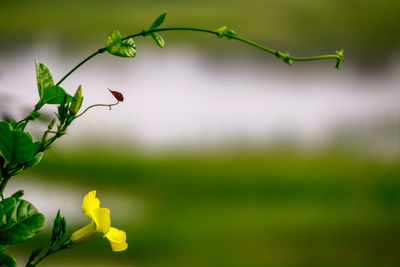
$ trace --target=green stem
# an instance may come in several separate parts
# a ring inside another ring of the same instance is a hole
[[[154,32],[171,31],[192,31],[203,32],[217,35],[218,37],[219,33],[219,32],[212,30],[198,28],[188,27],[170,27],[166,28],[161,28],[149,30],[143,30],[142,32],[130,35],[123,38],[121,39],[123,40],[130,39],[128,38],[133,38],[139,36],[146,36],[150,33]]]
[[[89,60],[97,55],[102,53],[106,51],[106,48],[101,48],[89,56],[79,63],[72,69],[63,77],[61,79],[56,85],[58,86],[69,76],[80,67]]]
[[[104,106],[105,107],[109,107],[110,111],[111,109],[111,107],[119,104],[120,101],[117,102],[112,104],[95,104],[88,107],[80,114],[75,116],[75,118],[73,119],[75,119],[81,116],[85,113],[90,109],[94,107]]]
[[[59,251],[69,248],[72,244],[72,242],[68,241],[66,242],[57,248],[51,248],[41,257],[34,263],[30,264],[28,261],[28,264],[25,266],[35,266],[47,257]],[[29,264],[31,265],[28,265]]]
[[[32,113],[37,112],[39,109],[35,106],[34,110],[30,113],[25,118],[21,120],[16,123],[15,128],[17,128],[17,126],[20,126],[18,125],[24,122],[26,122],[26,123],[22,128],[23,131],[25,128],[25,127],[30,120],[32,120],[32,118],[30,117]]]
[[[238,36],[232,36],[229,38],[237,40],[252,46],[260,49],[269,53],[276,55],[280,52],[279,51],[268,48],[256,43]],[[310,57],[294,57],[290,56],[287,58],[289,58],[293,61],[310,61],[328,59],[336,59],[339,57],[336,55],[330,54],[332,55],[325,55]]]
[[[322,56],[306,57],[289,57],[294,61],[312,61],[316,60],[331,59],[336,59],[339,57],[335,55],[320,55]]]
[[[64,132],[68,126],[67,124],[66,126],[62,127],[62,130],[58,131],[55,135],[48,140],[42,140],[41,146],[38,151],[37,153],[42,152],[48,149],[49,146],[60,137],[64,135]]]
[[[202,32],[211,34],[215,35],[219,37],[225,37],[229,39],[234,39],[260,49],[267,52],[275,55],[281,58],[282,52],[281,54],[278,50],[274,50],[261,45],[236,35],[221,35],[221,33],[217,31],[213,30],[197,28],[189,27],[170,27],[166,28],[161,28],[149,30],[144,30],[138,33],[133,34],[125,37],[120,40],[124,40],[140,36],[144,37],[151,33],[155,32],[174,31],[189,31]],[[60,85],[64,80],[85,63],[97,55],[107,51],[107,47],[103,47],[98,50],[94,53],[89,56],[79,63],[64,76],[56,85]],[[326,55],[310,57],[292,57],[287,54],[287,59],[290,59],[294,61],[310,61],[328,59],[335,59],[339,60],[339,56],[332,54],[330,55]]]

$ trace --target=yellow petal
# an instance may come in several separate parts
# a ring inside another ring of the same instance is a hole
[[[117,252],[126,250],[128,246],[128,245],[126,242],[126,233],[123,231],[113,227],[111,227],[105,237],[108,239],[111,245],[113,251]]]
[[[110,216],[110,210],[106,208],[96,208],[98,209],[94,209],[92,213],[93,215],[93,220],[96,225],[96,230],[97,232],[101,232],[104,236],[105,235],[109,232],[110,228],[111,221]]]
[[[82,213],[83,213],[87,216],[93,219],[93,210],[98,209],[100,206],[100,202],[98,198],[96,198],[96,190],[93,190],[86,194],[83,200],[82,207]]]

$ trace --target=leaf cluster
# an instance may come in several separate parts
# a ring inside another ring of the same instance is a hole
[[[37,234],[43,227],[45,222],[45,218],[32,204],[25,200],[21,199],[23,192],[22,190],[17,192],[10,197],[4,199],[3,192],[8,182],[12,177],[29,168],[34,166],[40,162],[43,156],[43,152],[48,149],[55,140],[64,134],[68,127],[75,118],[82,104],[83,99],[81,85],[76,91],[75,96],[70,96],[64,89],[59,86],[54,84],[53,78],[48,68],[37,60],[35,63],[39,100],[35,106],[33,111],[27,115],[24,119],[18,122],[14,120],[8,121],[0,121],[0,193],[1,197],[0,208],[0,266],[15,266],[15,261],[11,256],[4,253],[3,252],[8,246],[24,242]],[[41,116],[40,110],[45,104],[54,105],[58,105],[56,116],[49,124],[41,140],[35,142],[29,132],[25,132],[25,128],[30,121],[33,121]],[[61,242],[65,235],[66,231],[66,219],[58,213],[54,223],[51,245],[48,253],[52,253],[65,247]],[[38,249],[31,254],[32,260],[42,251]],[[58,122],[56,131],[52,131],[56,123],[56,118]],[[49,139],[49,134],[53,135]]]
[[[105,50],[112,55],[116,56],[123,57],[131,58],[136,56],[136,46],[134,41],[132,37],[122,37],[120,32],[118,30],[114,30],[107,38]],[[141,35],[145,36],[150,35],[159,47],[164,48],[165,42],[162,36],[155,32],[164,21],[167,15],[167,11],[163,11],[154,21],[148,28],[142,31]]]
[[[54,253],[67,248],[72,245],[72,244],[66,235],[67,230],[66,229],[67,225],[65,217],[64,218],[61,214],[59,209],[54,220],[52,231],[52,234],[49,247],[42,257],[41,257],[34,262],[36,258],[40,255],[44,248],[41,246],[32,251],[27,263],[26,266],[33,267],[37,265],[41,261],[48,256]]]
[[[0,266],[15,266],[15,260],[9,255],[2,252],[8,247],[8,246],[24,242],[33,237],[44,227],[45,219],[43,214],[39,213],[35,207],[28,201],[20,199],[23,195],[23,190],[17,192],[10,197],[2,200],[0,204]]]
[[[128,36],[122,36],[118,30],[114,30],[107,38],[105,46],[83,60],[63,77],[59,82],[55,84],[50,70],[42,63],[36,60],[35,65],[39,100],[32,111],[22,120],[0,121],[0,259],[0,266],[15,266],[15,260],[3,251],[10,245],[19,244],[35,236],[44,227],[45,219],[32,204],[20,198],[24,195],[22,190],[17,192],[10,197],[4,199],[3,192],[8,182],[12,177],[29,168],[34,166],[40,162],[43,156],[43,152],[50,148],[53,142],[65,134],[70,124],[89,109],[96,106],[106,106],[110,108],[125,99],[119,91],[109,90],[118,101],[114,104],[97,104],[90,106],[78,115],[83,102],[82,87],[78,87],[73,96],[69,94],[60,85],[65,79],[86,62],[95,56],[107,51],[109,54],[120,57],[132,58],[136,56],[136,47],[133,37],[150,35],[159,47],[164,48],[165,42],[159,31],[175,31],[179,30],[201,32],[215,35],[219,38],[232,39],[242,42],[272,54],[279,58],[289,65],[294,61],[306,61],[326,59],[336,59],[335,68],[339,69],[344,59],[343,50],[336,51],[334,55],[327,55],[312,57],[293,57],[286,53],[271,49],[241,37],[234,31],[225,26],[214,30],[186,27],[160,28],[168,15],[165,10],[157,17],[149,27],[138,33]],[[27,266],[31,267],[35,266],[46,257],[56,252],[69,247],[73,244],[66,236],[66,220],[59,211],[54,220],[49,249],[44,254],[42,247],[35,249],[30,255]],[[57,111],[54,118],[49,123],[47,129],[40,140],[35,141],[25,129],[28,123],[41,117],[40,109],[46,105],[57,105]]]

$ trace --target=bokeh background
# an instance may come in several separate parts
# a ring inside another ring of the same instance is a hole
[[[35,246],[48,241],[52,221],[58,209],[67,217],[70,233],[90,222],[80,211],[82,198],[89,190],[96,189],[103,206],[111,208],[112,225],[127,231],[129,248],[123,253],[112,253],[106,240],[99,238],[48,258],[43,266],[375,266],[400,266],[400,234],[400,2],[396,0],[373,1],[317,0],[277,0],[127,1],[123,0],[15,1],[1,0],[0,8],[0,112],[3,119],[23,117],[38,100],[34,67],[35,58],[46,64],[57,80],[82,59],[104,45],[106,37],[114,28],[125,34],[135,33],[148,26],[161,11],[169,10],[165,26],[190,26],[214,29],[226,24],[244,37],[296,56],[308,56],[331,53],[344,47],[345,61],[339,72],[334,69],[334,61],[296,63],[290,68],[273,56],[234,41],[221,40],[207,34],[184,32],[163,33],[166,43],[165,49],[159,49],[150,38],[136,38],[137,56],[133,59],[123,59],[104,54],[93,59],[62,84],[71,95],[82,83],[85,107],[95,103],[110,103],[114,101],[107,88],[123,92],[126,100],[111,111],[104,109],[92,110],[72,125],[67,135],[59,141],[38,166],[10,181],[7,194],[25,188],[26,196],[48,218],[45,230],[27,244],[8,248],[22,266]],[[35,122],[29,129],[38,137],[55,109],[49,107],[42,121]]]

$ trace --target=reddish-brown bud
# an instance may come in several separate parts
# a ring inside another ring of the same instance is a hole
[[[119,102],[123,102],[124,98],[122,94],[123,93],[121,93],[117,91],[115,91],[108,89]]]

